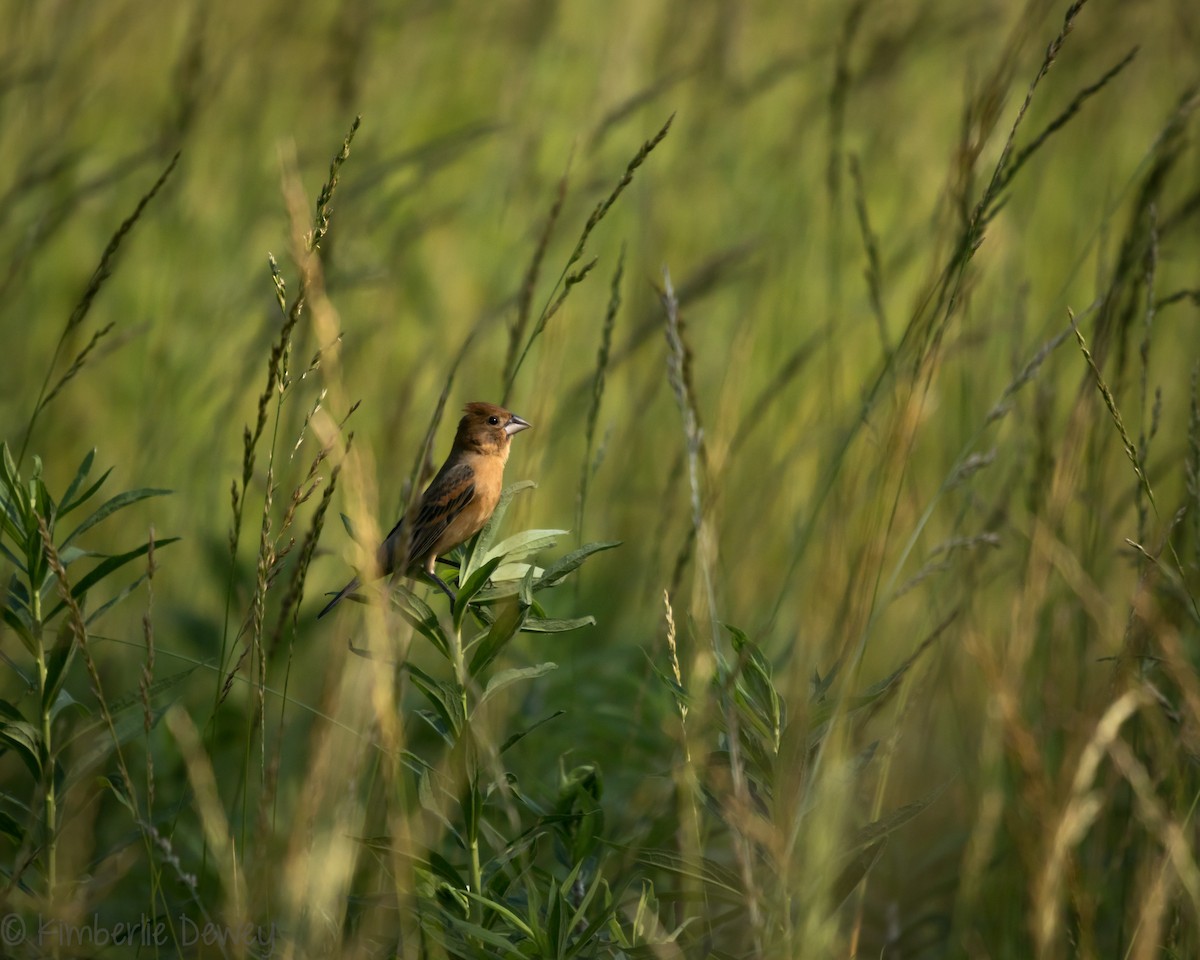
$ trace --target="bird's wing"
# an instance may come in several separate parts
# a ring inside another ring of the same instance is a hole
[[[435,546],[442,535],[475,496],[474,470],[469,464],[459,463],[440,472],[423,496],[419,510],[414,521],[412,538],[409,548],[409,562],[413,564],[420,563]]]

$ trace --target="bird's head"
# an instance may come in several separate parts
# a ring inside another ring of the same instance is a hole
[[[488,454],[499,454],[507,457],[511,436],[531,426],[527,421],[500,406],[483,402],[473,402],[466,405],[463,416],[459,423],[454,445]]]

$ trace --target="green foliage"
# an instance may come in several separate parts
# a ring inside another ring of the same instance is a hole
[[[36,858],[44,891],[53,898],[57,881],[57,841],[61,826],[57,796],[82,774],[93,771],[104,756],[143,728],[142,717],[130,711],[122,734],[111,724],[94,724],[95,746],[77,758],[71,771],[63,765],[64,744],[87,732],[90,710],[64,689],[79,651],[87,655],[87,628],[146,579],[149,573],[121,586],[84,620],[83,611],[98,586],[108,587],[118,572],[128,564],[179,539],[150,540],[136,548],[113,556],[84,548],[77,542],[86,532],[124,508],[170,491],[148,487],[116,494],[96,507],[92,502],[112,470],[89,482],[96,451],[88,451],[64,493],[56,501],[44,483],[42,461],[35,456],[29,479],[22,479],[6,442],[0,445],[0,551],[12,567],[3,610],[3,621],[20,640],[28,657],[24,663],[5,658],[26,689],[16,703],[0,699],[0,743],[20,760],[31,778],[28,802],[6,798],[26,818],[23,826],[10,810],[4,813],[3,832],[17,851],[3,869],[10,882],[26,888],[31,849],[41,851]],[[68,569],[91,560],[97,560],[85,574],[68,580]],[[41,821],[35,837],[37,798],[41,797]],[[77,522],[72,515],[84,508],[92,510]],[[99,696],[98,680],[92,667],[93,691]],[[65,535],[60,528],[74,524]]]

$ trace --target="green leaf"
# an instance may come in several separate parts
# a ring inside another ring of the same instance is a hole
[[[14,544],[23,544],[24,536],[22,532],[6,514],[0,518],[0,532],[7,534]],[[0,551],[17,570],[25,571],[25,561],[10,550],[8,546],[0,541]]]
[[[453,615],[455,626],[461,625],[463,616],[472,598],[477,594],[487,581],[492,572],[502,563],[502,557],[495,557],[486,561],[467,576],[465,583],[460,580],[460,584],[453,610]]]
[[[409,590],[401,589],[393,593],[394,601],[403,618],[431,642],[446,660],[451,661],[450,645],[437,616],[431,607]]]
[[[637,854],[637,860],[643,864],[703,883],[710,893],[722,893],[733,902],[744,903],[744,895],[741,882],[735,873],[714,860],[702,857],[685,857],[663,850],[644,850]]]
[[[59,517],[63,516],[77,508],[92,497],[99,489],[107,479],[111,473],[113,468],[109,468],[85,491],[73,500],[68,503],[66,497],[63,498],[63,502],[59,508]]]
[[[483,896],[473,891],[467,890],[467,895],[489,909],[495,912],[505,919],[512,927],[518,930],[525,936],[532,940],[536,939],[534,931],[525,921],[504,903]]]
[[[586,626],[594,625],[596,621],[593,616],[588,615],[584,617],[566,619],[534,617],[527,618],[521,628],[522,632],[537,633],[559,633],[566,632]]]
[[[526,572],[519,586],[518,594],[520,603],[526,607],[534,608],[533,585],[536,574],[536,568],[531,566]],[[544,612],[537,608],[539,614]]]
[[[534,679],[544,675],[557,668],[557,664],[552,662],[545,662],[536,666],[524,668],[513,668],[501,671],[491,678],[480,699],[481,705],[504,688],[512,684],[523,680]]]
[[[763,731],[770,737],[773,750],[778,751],[783,723],[781,699],[773,684],[770,665],[756,644],[741,630],[728,624],[723,624],[730,634],[739,665],[738,687],[741,697],[762,722]]]
[[[586,544],[556,561],[548,568],[543,576],[538,579],[536,587],[554,586],[576,569],[592,554],[611,549],[621,545],[622,541],[606,541]]]
[[[132,798],[128,784],[120,774],[99,778],[100,783],[108,787],[117,800],[123,805],[133,818],[137,818],[139,815]]]
[[[424,695],[455,740],[462,728],[462,711],[457,692],[424,672],[410,661],[404,665],[418,690]]]
[[[46,486],[40,474],[40,462],[35,458],[38,468],[38,474],[30,482],[31,491],[35,491],[36,501],[39,513],[49,530],[53,531],[56,505]]]
[[[545,571],[535,565],[522,562],[504,562],[492,574],[490,579],[493,584],[509,582],[517,583],[521,580],[532,570],[534,579],[543,575]]]
[[[528,960],[527,955],[502,936],[490,930],[451,914],[447,914],[447,923],[465,936],[489,944],[499,950],[505,955],[521,960]],[[497,902],[479,897],[470,891],[466,891],[466,895],[492,906]],[[505,913],[512,913],[505,908]]]
[[[508,737],[499,747],[499,753],[502,754],[519,742],[539,727],[557,718],[566,714],[566,711],[561,709],[538,721],[529,727],[515,732]]]
[[[569,531],[554,529],[531,529],[513,535],[490,549],[483,558],[485,561],[499,556],[510,562],[520,560],[537,553],[541,550],[555,545],[559,536],[565,535]]]
[[[455,736],[452,730],[441,715],[431,710],[423,708],[417,708],[414,712],[415,716],[427,724],[434,733],[450,747],[455,746]]]
[[[939,798],[949,785],[949,780],[922,798],[900,807],[881,819],[871,822],[857,831],[846,852],[864,850],[879,841],[885,839],[892,833],[913,819]]]
[[[418,801],[422,808],[439,820],[451,834],[461,841],[458,831],[455,826],[446,815],[442,805],[434,791],[434,780],[438,776],[437,772],[431,769],[425,769],[418,775]]]
[[[60,561],[65,568],[81,559],[91,557],[100,556],[101,554],[74,546],[70,546],[65,549],[59,549],[58,553]]]
[[[68,546],[79,536],[117,511],[132,504],[148,498],[170,494],[172,490],[156,488],[141,488],[119,494],[108,500],[78,526],[59,546],[59,551]]]
[[[89,626],[111,608],[134,592],[147,578],[147,574],[142,574],[86,617],[85,624]]]
[[[547,905],[545,927],[543,934],[545,945],[542,952],[545,956],[562,957],[562,949],[565,939],[563,927],[564,919],[564,914],[568,908],[564,908],[562,891],[555,879],[551,876],[547,893]]]
[[[567,960],[576,956],[597,937],[600,932],[618,912],[622,904],[615,898],[613,898],[596,917],[592,919],[582,931],[575,936],[574,940],[562,955]],[[568,926],[571,931],[578,930],[586,918],[585,913],[597,891],[607,887],[603,875],[598,870],[593,881],[575,911]]]
[[[64,619],[60,625],[56,642],[47,659],[46,666],[46,678],[42,694],[42,711],[46,710],[53,705],[64,682],[76,648],[76,637],[68,620]]]
[[[144,699],[140,689],[135,688],[124,694],[108,700],[109,710],[111,716],[125,715],[133,718],[139,730],[144,729]],[[180,685],[200,667],[197,663],[175,673],[158,678],[151,683],[147,691],[152,703],[161,694]],[[71,746],[74,751],[76,743],[94,734],[98,727],[108,729],[103,722],[95,724],[73,734],[62,747]],[[160,710],[151,715],[152,725],[156,723],[164,711]]]
[[[145,730],[145,720],[140,693],[110,703],[110,713],[114,719],[115,740],[105,721],[99,721],[80,733],[75,739],[86,741],[74,758],[69,772],[64,783],[64,790],[91,776],[95,770],[118,745],[123,746],[135,737],[142,735]],[[151,727],[155,726],[166,711],[168,704],[151,712]]]
[[[21,482],[15,465],[6,442],[3,446],[2,466],[0,470],[0,478],[9,497],[17,511],[17,517],[24,518],[29,512],[29,505],[26,493]]]
[[[24,830],[19,821],[3,811],[0,811],[0,836],[4,836],[11,840],[15,846],[19,846],[25,841],[25,835]]]
[[[452,864],[435,851],[429,851],[429,862],[432,873],[458,889],[465,889],[467,884]]]
[[[149,542],[127,553],[109,557],[98,565],[72,587],[71,592],[72,597],[78,600],[93,586],[115,571],[131,561],[145,555],[149,550]],[[156,550],[163,548],[181,539],[175,537],[155,541],[154,546]],[[45,619],[50,620],[66,606],[61,600]]]
[[[850,895],[880,858],[887,843],[887,838],[883,837],[855,854],[834,881],[830,891],[829,907],[835,911]]]
[[[468,672],[472,678],[476,678],[495,658],[518,631],[528,616],[529,608],[521,603],[514,601],[503,606],[487,633],[477,647],[469,665]]]
[[[92,448],[84,457],[74,477],[63,494],[60,502],[59,513],[60,517],[68,512],[72,507],[72,499],[80,488],[91,469],[97,452],[96,448]]]
[[[28,653],[36,657],[38,653],[38,645],[30,628],[19,614],[7,605],[3,609],[2,614],[3,620],[17,635]]]
[[[42,774],[41,754],[42,746],[40,735],[34,725],[25,720],[6,717],[0,721],[0,745],[13,750],[25,765],[35,780],[40,781]],[[17,718],[21,714],[13,708]],[[12,704],[6,704],[10,709]]]
[[[55,700],[50,710],[51,718],[56,720],[63,712],[74,707],[84,718],[89,715],[85,706],[74,698],[65,690],[61,690]]]

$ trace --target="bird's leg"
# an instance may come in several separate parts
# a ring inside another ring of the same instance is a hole
[[[457,569],[460,568],[460,564],[457,560],[447,557],[438,557],[436,561]]]
[[[432,571],[426,571],[426,575],[443,591],[444,591],[450,600],[452,607],[456,602],[456,595],[451,590],[444,580]]]

